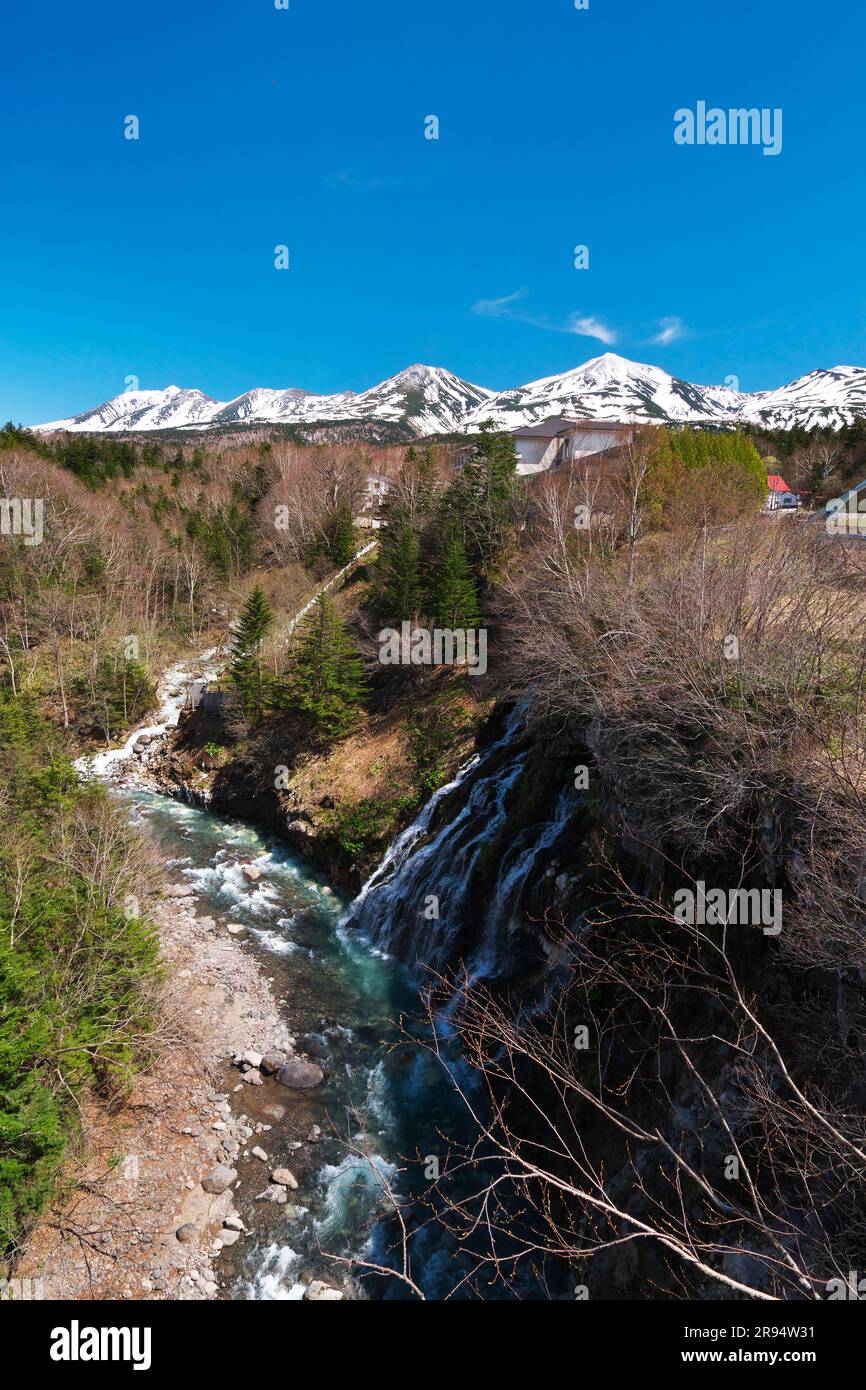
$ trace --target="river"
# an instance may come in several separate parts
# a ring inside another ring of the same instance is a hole
[[[467,877],[486,834],[504,818],[502,789],[514,779],[514,769],[487,773],[488,759],[510,739],[510,727],[488,754],[474,758],[433,803],[463,782],[468,796],[449,828],[431,842],[425,832],[430,805],[399,839],[354,906],[290,847],[264,832],[146,788],[137,779],[134,759],[125,762],[141,729],[119,750],[109,750],[90,761],[89,770],[108,781],[144,834],[155,841],[175,880],[194,888],[200,912],[246,928],[244,949],[254,951],[271,979],[298,1051],[320,1062],[327,1079],[316,1091],[284,1094],[300,1140],[316,1122],[324,1133],[318,1144],[300,1144],[292,1165],[301,1183],[296,1201],[285,1207],[256,1208],[249,1235],[222,1258],[229,1277],[226,1296],[237,1299],[292,1300],[302,1298],[311,1278],[333,1279],[346,1271],[328,1255],[397,1269],[403,1260],[391,1196],[398,1198],[411,1233],[412,1276],[428,1298],[448,1298],[468,1269],[451,1235],[411,1200],[430,1188],[430,1162],[446,1169],[449,1139],[470,1139],[469,1117],[451,1078],[458,1073],[464,1090],[474,1082],[460,1056],[450,1057],[450,1072],[426,1049],[419,979],[391,953],[390,919],[401,916],[395,890],[408,883],[415,901],[420,888],[412,881],[428,851],[406,864],[416,842]],[[524,882],[530,866],[562,828],[560,813],[549,826],[534,827],[529,852],[518,836],[503,862],[503,883]],[[158,720],[146,732],[160,734],[177,723],[187,671],[181,665],[166,674]],[[379,1300],[415,1297],[401,1280],[354,1268],[361,1296]],[[484,1298],[545,1296],[531,1284],[486,1288]],[[429,924],[423,952],[441,966],[432,947],[444,944],[442,924]],[[489,916],[507,916],[509,901],[497,892]],[[261,877],[250,883],[242,865],[255,864]],[[256,1098],[244,1087],[243,1105],[248,1110]],[[457,1297],[478,1296],[464,1283]],[[225,1089],[238,1080],[226,1067]]]

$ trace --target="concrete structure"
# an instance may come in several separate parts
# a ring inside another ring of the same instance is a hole
[[[559,415],[532,425],[522,426],[510,432],[518,458],[518,474],[531,475],[548,471],[567,469],[579,460],[609,453],[629,443],[634,433],[634,426],[614,422],[573,420]],[[471,452],[471,444],[460,451],[456,461],[460,467]]]

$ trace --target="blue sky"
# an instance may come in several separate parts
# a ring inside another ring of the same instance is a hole
[[[267,0],[153,0],[135,5],[43,1],[8,9],[0,116],[6,194],[0,224],[0,418],[34,422],[75,413],[119,393],[130,375],[146,388],[178,383],[226,400],[255,385],[360,390],[416,361],[441,365],[486,386],[502,388],[566,369],[609,348],[703,383],[736,376],[745,391],[777,386],[815,367],[866,363],[862,71],[866,17],[850,0],[726,0],[592,0],[583,12],[570,0],[439,0],[434,4],[373,0],[291,0],[287,12]],[[675,110],[707,104],[782,108],[784,143],[778,158],[753,147],[679,147],[673,141]],[[576,244],[590,247],[590,270],[574,270]],[[273,269],[277,244],[290,247],[290,270]],[[124,140],[124,117],[140,118],[140,140]],[[439,140],[423,138],[427,115],[439,116]]]

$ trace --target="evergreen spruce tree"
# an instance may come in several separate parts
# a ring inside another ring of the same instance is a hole
[[[323,594],[300,627],[295,645],[293,671],[289,681],[290,703],[308,715],[319,730],[329,738],[340,738],[349,733],[356,724],[367,693],[362,661],[332,601]]]
[[[522,496],[522,484],[517,472],[517,457],[510,434],[495,431],[491,424],[486,424],[456,477],[442,496],[438,517],[438,531],[450,538],[454,533],[462,537],[467,557],[477,580],[482,582],[489,578],[503,558],[512,531],[518,518]]]
[[[266,679],[264,675],[262,661],[262,641],[276,620],[261,588],[258,584],[251,593],[235,625],[233,636],[230,671],[231,679],[241,695],[246,712],[260,718],[264,708]]]
[[[404,519],[394,517],[380,533],[379,550],[375,574],[374,607],[381,621],[387,625],[397,627],[404,620],[411,620],[419,609],[422,591],[420,572],[418,539],[411,525]]]
[[[479,625],[478,597],[463,543],[456,534],[447,543],[435,575],[433,589],[433,602],[436,625],[441,628],[473,628]]]
[[[342,568],[350,562],[357,550],[354,523],[351,511],[348,507],[343,507],[337,511],[332,520],[330,546],[330,553],[332,561],[338,568]]]

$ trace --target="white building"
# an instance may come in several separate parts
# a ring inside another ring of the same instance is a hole
[[[530,475],[552,470],[567,468],[580,459],[604,455],[630,442],[634,432],[634,426],[614,422],[575,420],[558,416],[510,431],[518,459],[517,472],[522,475]],[[456,461],[458,467],[464,463],[471,452],[473,445],[468,445],[458,453]]]
[[[570,420],[560,416],[512,431],[512,437],[519,460],[518,473],[526,475],[565,468],[580,459],[607,453],[628,443],[633,435],[633,427],[612,422]]]

